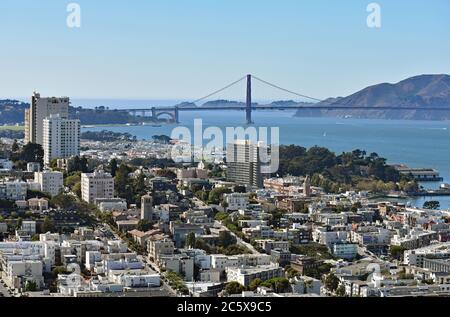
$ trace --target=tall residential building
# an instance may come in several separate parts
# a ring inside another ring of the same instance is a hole
[[[95,203],[97,198],[113,198],[114,194],[114,180],[111,174],[100,171],[95,171],[97,172],[86,174],[88,173],[83,173],[81,179],[81,183],[82,199],[89,203]]]
[[[41,98],[39,93],[35,92],[31,98],[31,107],[25,111],[25,143],[35,143],[43,145],[43,120],[53,115],[58,115],[58,113],[63,120],[68,118],[70,99],[67,97],[58,98],[54,97],[48,98]]]
[[[262,169],[264,165],[261,161],[261,156],[260,149],[264,146],[261,144],[256,144],[246,140],[238,140],[227,145],[227,179],[238,184],[259,188],[263,188],[263,180],[264,176],[262,172]]]
[[[39,184],[39,188],[41,192],[48,193],[53,196],[60,194],[63,190],[63,172],[55,172],[46,170],[41,172],[35,172],[34,177],[34,181]]]
[[[80,152],[80,120],[74,120],[64,119],[59,115],[51,115],[51,116],[43,120],[43,138],[44,162],[46,165],[50,164],[51,160],[57,158],[68,158],[74,156],[78,156]]]
[[[152,196],[148,195],[144,195],[146,196],[142,196],[141,201],[141,220],[145,220],[151,222],[153,219],[153,200]]]

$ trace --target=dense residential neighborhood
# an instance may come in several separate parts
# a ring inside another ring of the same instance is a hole
[[[26,119],[25,140],[0,139],[0,296],[31,297],[170,296],[218,297],[331,297],[450,296],[450,211],[441,209],[437,201],[429,201],[421,209],[389,198],[394,194],[402,196],[418,190],[418,184],[412,175],[401,173],[376,154],[369,155],[359,150],[338,156],[323,148],[282,147],[279,175],[261,173],[262,161],[230,160],[224,151],[207,161],[194,159],[191,163],[178,163],[171,157],[172,150],[180,141],[160,136],[148,142],[113,134],[118,140],[87,140],[80,137],[79,121],[67,119],[68,98],[42,98],[35,92]],[[227,147],[234,157],[257,153],[260,146],[247,141],[238,140]],[[53,129],[64,129],[64,138]],[[42,118],[42,123],[35,122],[34,117]]]

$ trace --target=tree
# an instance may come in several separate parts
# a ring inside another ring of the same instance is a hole
[[[134,195],[133,199],[136,204],[140,205],[141,201],[141,197],[147,193],[147,188],[145,180],[145,175],[141,173],[133,180],[132,186],[133,186],[132,190]]]
[[[252,280],[249,286],[249,288],[251,291],[255,291],[263,282],[261,279],[257,278],[253,280]]]
[[[401,260],[403,258],[404,252],[407,249],[403,248],[405,247],[392,245],[390,247],[390,253],[393,259]]]
[[[163,177],[174,180],[175,179],[177,178],[177,175],[172,171],[168,169],[160,169],[162,170],[158,170],[157,173],[158,176]]]
[[[132,185],[130,181],[129,175],[131,172],[131,168],[127,165],[123,163],[122,163],[116,173],[115,180],[116,193],[118,197],[120,197],[126,199],[128,203],[133,203],[133,198]]]
[[[77,183],[71,188],[71,189],[73,193],[75,193],[80,199],[82,195],[81,185],[81,181]]]
[[[81,174],[80,172],[76,172],[66,177],[64,181],[65,186],[72,188],[74,185],[81,181]]]
[[[336,295],[339,297],[344,297],[346,296],[346,292],[345,287],[344,285],[340,285],[337,289],[336,291]]]
[[[37,289],[37,285],[35,281],[27,281],[25,286],[25,290],[28,292],[35,292]]]
[[[240,284],[241,283],[235,282],[231,282],[227,284],[224,290],[229,295],[241,294],[244,290],[245,292],[245,287]]]
[[[28,190],[27,189],[27,194],[26,199],[28,200],[34,198],[44,198],[50,200],[51,198],[51,196],[49,194],[41,192],[42,191]]]
[[[11,150],[13,153],[17,153],[19,150],[19,146],[17,140],[15,139],[12,145]]]
[[[236,244],[236,238],[233,236],[232,236],[230,232],[226,231],[220,231],[218,240],[217,244],[222,247],[228,247],[231,245]]]
[[[231,193],[231,190],[227,188],[214,188],[209,194],[208,198],[208,202],[211,204],[220,204],[221,200],[223,199],[223,195],[227,193]]]
[[[151,226],[150,222],[147,220],[143,219],[138,222],[137,229],[140,231],[146,232],[146,231],[150,230]]]
[[[20,230],[22,226],[23,220],[20,216],[17,220],[16,225],[16,229],[19,230]]]
[[[116,174],[118,167],[118,163],[116,159],[114,157],[109,163],[109,168],[112,176],[115,177],[116,175]]]
[[[43,165],[44,151],[41,145],[39,144],[32,143],[28,143],[23,147],[21,152],[16,156],[14,156],[16,162],[17,161],[23,161],[27,163],[34,162],[40,163],[42,167]]]
[[[54,224],[53,220],[51,220],[48,216],[44,218],[43,226],[43,230],[45,233],[48,232],[54,232]]]
[[[54,278],[57,278],[59,274],[60,275],[63,275],[69,273],[66,270],[65,266],[56,266],[52,271]]]
[[[56,196],[54,196],[50,201],[50,205],[58,207],[62,209],[74,209],[76,206],[76,198],[71,195],[64,194],[60,194]]]
[[[84,157],[75,156],[69,160],[67,169],[69,173],[75,172],[79,172],[86,173],[89,171],[89,166],[87,158],[83,156]]]
[[[289,281],[285,278],[273,278],[262,283],[261,286],[269,288],[273,290],[277,293],[285,293],[290,291],[290,285]]]
[[[185,246],[188,248],[194,248],[196,245],[196,236],[194,232],[190,232],[186,237]]]
[[[335,292],[338,289],[340,281],[336,275],[332,273],[329,273],[325,278],[325,286],[327,290],[331,292]]]
[[[225,213],[226,212],[228,207],[229,207],[229,204],[225,201],[224,200],[221,204],[222,208],[224,208]]]
[[[440,202],[438,201],[428,201],[424,203],[423,208],[425,209],[436,210],[440,209]]]
[[[228,218],[228,214],[224,212],[218,212],[215,217],[215,220],[220,221],[222,221]]]

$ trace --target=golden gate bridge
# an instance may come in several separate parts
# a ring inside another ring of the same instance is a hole
[[[226,111],[230,110],[239,111],[245,111],[247,125],[253,124],[252,115],[252,111],[265,110],[278,110],[282,111],[295,110],[363,110],[370,111],[393,110],[435,111],[450,111],[449,107],[429,107],[425,108],[415,107],[407,107],[389,106],[377,107],[355,106],[344,104],[340,104],[339,101],[326,101],[289,90],[249,74],[229,84],[222,88],[191,102],[192,106],[153,107],[145,108],[119,109],[113,111],[126,112],[136,116],[141,113],[143,117],[152,118],[156,120],[164,115],[168,115],[171,121],[179,124],[180,112],[209,111]],[[252,80],[254,80],[292,95],[319,103],[308,105],[303,104],[293,105],[259,105],[252,103]],[[197,106],[197,104],[232,87],[245,80],[247,81],[246,90],[246,101],[244,105],[221,106]],[[149,112],[152,116],[146,116]]]

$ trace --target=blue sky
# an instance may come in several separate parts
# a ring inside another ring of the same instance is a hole
[[[368,29],[366,6],[373,1],[359,0],[111,0],[1,0],[0,5],[0,97],[27,97],[36,89],[44,95],[65,95],[74,98],[181,99],[195,99],[250,73],[295,91],[320,98],[349,94],[366,86],[382,82],[396,82],[410,76],[427,73],[450,73],[450,0],[379,0],[382,10],[382,29]],[[70,30],[66,25],[66,5],[75,1],[81,5],[82,28]],[[255,99],[284,99],[292,97],[284,93],[254,84]],[[243,84],[217,97],[244,99],[244,88]]]

